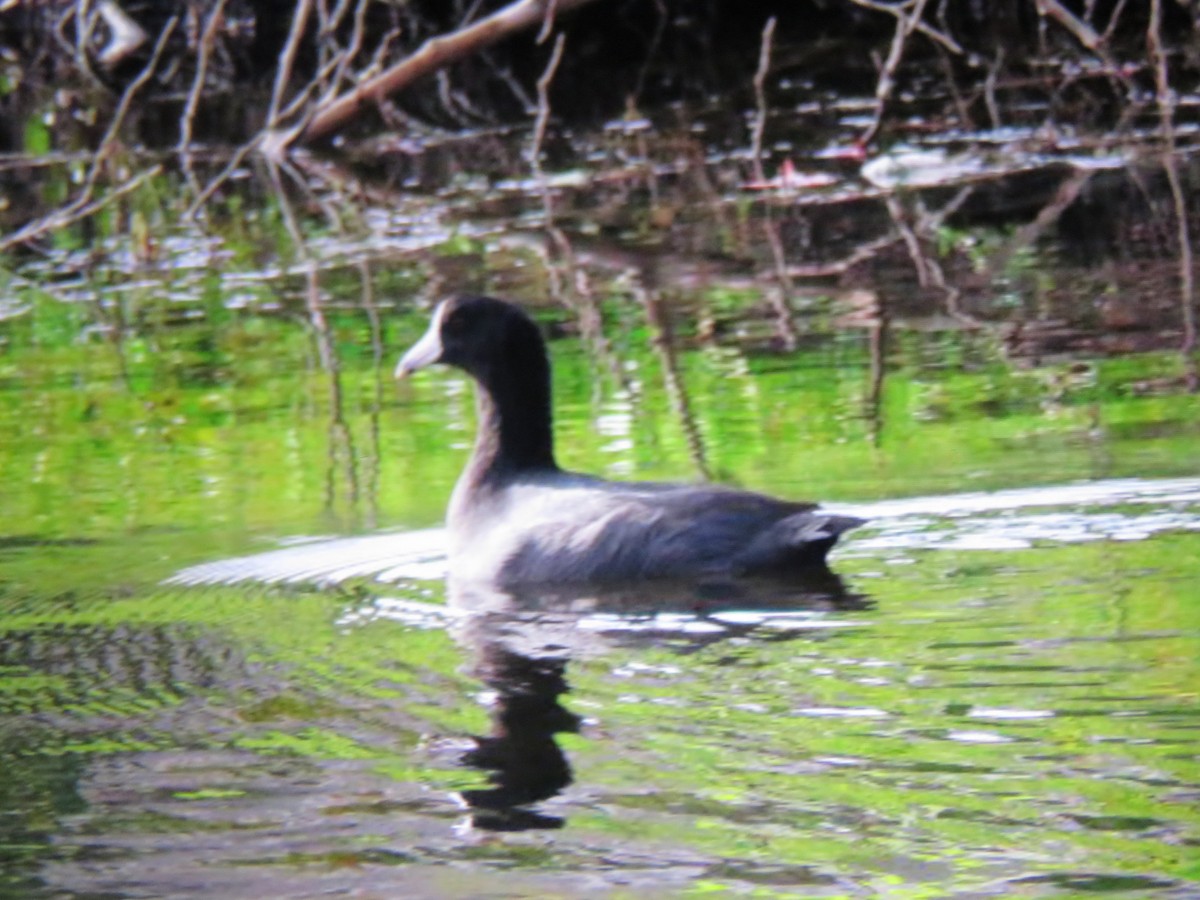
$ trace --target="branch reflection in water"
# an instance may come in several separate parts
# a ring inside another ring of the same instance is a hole
[[[865,596],[847,591],[840,577],[823,566],[788,579],[659,580],[619,585],[539,585],[524,589],[500,589],[490,585],[448,580],[448,600],[455,615],[450,633],[470,655],[468,671],[494,691],[490,699],[491,734],[472,738],[476,746],[461,757],[464,764],[488,771],[489,788],[462,791],[458,796],[470,812],[463,829],[510,831],[563,827],[565,819],[532,807],[555,797],[573,782],[571,766],[554,735],[579,732],[583,720],[559,701],[570,690],[566,674],[571,659],[596,656],[621,647],[668,647],[685,654],[733,638],[784,640],[810,637],[826,629],[864,624],[839,617],[838,613],[868,609],[872,604]]]

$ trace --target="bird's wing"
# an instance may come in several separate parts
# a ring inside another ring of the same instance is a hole
[[[526,491],[516,488],[509,495],[501,529],[503,580],[513,583],[558,580],[628,579],[682,575],[739,568],[748,550],[754,550],[748,560],[768,559],[805,536],[802,520],[813,506],[786,502],[753,493],[706,486],[622,485],[583,482],[548,490],[544,484]],[[792,526],[777,530],[778,523],[794,518]]]

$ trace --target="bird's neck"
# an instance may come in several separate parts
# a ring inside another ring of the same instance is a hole
[[[477,435],[471,458],[464,475],[477,485],[502,482],[525,473],[557,470],[553,449],[550,378],[549,365],[543,354],[540,358],[525,360],[520,367],[498,365],[476,374]]]

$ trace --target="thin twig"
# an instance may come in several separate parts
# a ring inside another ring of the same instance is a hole
[[[863,244],[841,259],[826,263],[789,265],[786,270],[790,276],[801,278],[818,278],[844,274],[852,268],[872,258],[901,239],[897,234],[889,234]]]
[[[1127,0],[1118,0],[1111,13],[1109,18],[1109,22],[1101,36],[1101,42],[1107,45],[1115,31],[1125,7]]]
[[[114,112],[112,120],[95,153],[95,162],[85,183],[85,191],[89,192],[94,186],[104,159],[110,151],[124,122],[136,94],[152,77],[168,41],[178,22],[178,15],[170,19],[157,40],[151,59],[138,75],[126,88]]]
[[[957,55],[963,55],[965,51],[950,35],[933,27],[922,21],[917,21],[914,25],[915,30],[932,40],[942,45],[951,52]],[[891,15],[899,19],[905,18],[905,9],[912,4],[912,0],[894,4],[889,4],[872,0],[851,0],[856,4],[865,8]]]
[[[1175,212],[1180,260],[1180,300],[1183,328],[1183,339],[1180,349],[1184,355],[1190,354],[1197,349],[1197,321],[1193,256],[1191,245],[1186,205],[1176,157],[1172,154],[1165,158],[1165,166]]]
[[[548,39],[554,28],[558,4],[558,0],[546,0],[545,11],[541,28],[536,39],[536,44],[542,44]]]
[[[76,22],[75,33],[75,44],[73,48],[73,53],[77,67],[89,79],[96,84],[102,85],[103,83],[93,70],[90,64],[87,51],[98,16],[91,9],[90,0],[76,0],[74,17]],[[61,24],[65,24],[65,18]]]
[[[321,306],[316,262],[308,250],[291,202],[287,194],[280,173],[286,168],[272,160],[267,160],[267,169],[278,200],[286,229],[290,237],[297,256],[303,265],[306,279],[306,305],[309,321],[316,335],[321,364],[324,371],[333,371],[337,365],[337,358],[330,338],[328,324]]]
[[[1099,52],[1103,44],[1103,39],[1091,26],[1076,17],[1056,0],[1036,0],[1037,10],[1040,16],[1052,18],[1073,35],[1080,44],[1094,52]]]
[[[1190,368],[1190,389],[1197,389],[1195,363],[1190,357],[1197,347],[1197,334],[1195,286],[1193,260],[1186,203],[1179,174],[1175,143],[1174,111],[1175,107],[1166,55],[1161,36],[1162,17],[1161,0],[1151,0],[1150,20],[1147,29],[1147,40],[1150,56],[1154,66],[1157,98],[1164,144],[1163,161],[1174,205],[1180,261],[1180,299],[1183,339],[1180,349]]]
[[[341,51],[333,52],[337,49],[336,33],[349,7],[350,0],[339,0],[332,12],[326,12],[326,4],[322,2],[318,4],[318,23],[317,46],[322,59],[331,52],[335,58],[341,55]]]
[[[28,224],[13,234],[0,240],[0,252],[6,251],[12,247],[29,241],[47,232],[60,229],[77,221],[90,217],[117,199],[135,190],[148,180],[157,176],[164,172],[161,164],[152,167],[112,189],[96,200],[91,200],[81,197],[71,203],[36,221]]]
[[[96,186],[137,93],[153,75],[168,41],[178,22],[178,17],[172,17],[160,34],[150,60],[124,91],[115,109],[109,126],[91,157],[92,162],[78,196],[66,205],[26,225],[0,241],[0,250],[28,241],[47,232],[88,217],[114,199],[132,190],[153,175],[162,172],[160,165],[114,189],[98,201],[92,201]]]
[[[650,289],[639,289],[635,290],[645,310],[647,323],[651,329],[651,341],[658,354],[667,393],[678,419],[693,464],[703,479],[712,480],[712,474],[704,438],[691,405],[689,393],[681,374],[671,321],[660,292]]]
[[[917,275],[918,283],[922,288],[930,286],[931,278],[929,262],[922,248],[915,230],[909,221],[908,215],[900,201],[894,194],[889,194],[885,199],[887,208],[895,226],[907,249]]]
[[[206,79],[208,65],[218,27],[222,20],[226,0],[217,0],[204,26],[200,39],[196,71],[180,122],[180,138],[177,146],[185,176],[194,192],[199,192],[199,185],[192,167],[191,141],[194,121]]]
[[[1007,242],[989,258],[983,273],[985,278],[990,280],[1002,272],[1017,252],[1034,243],[1040,235],[1057,222],[1065,210],[1072,205],[1091,177],[1092,172],[1086,169],[1080,169],[1062,183],[1049,203],[1040,210],[1034,220],[1019,228]]]
[[[559,32],[546,67],[537,82],[537,93],[538,103],[531,149],[531,167],[542,194],[545,213],[546,224],[551,225],[553,221],[553,206],[551,197],[541,164],[541,149],[551,112],[550,105],[549,90],[562,56],[566,37],[563,32]]]
[[[867,411],[866,415],[871,443],[875,447],[881,446],[885,421],[882,411],[883,392],[887,371],[887,342],[890,320],[885,306],[881,297],[876,293],[873,297],[875,302],[867,323],[869,343],[870,375],[866,398]]]
[[[762,33],[758,65],[753,81],[757,106],[757,114],[753,129],[752,146],[753,169],[755,181],[761,184],[766,182],[762,164],[762,143],[767,115],[767,108],[765,94],[765,81],[769,71],[774,31],[776,26],[776,17],[772,16],[767,20]]]
[[[488,66],[496,77],[506,85],[528,116],[536,113],[536,105],[528,93],[513,74],[510,68],[498,64],[492,54],[483,50],[480,54],[480,60]]]
[[[1138,91],[1128,74],[1124,72],[1106,48],[1107,32],[1103,35],[1098,34],[1092,26],[1076,17],[1057,0],[1035,0],[1039,16],[1043,18],[1051,18],[1072,34],[1081,45],[1096,55],[1102,64],[1102,70],[1106,77],[1120,86],[1131,103],[1126,106],[1137,108]],[[1060,86],[1060,91],[1074,79],[1069,77],[1064,84]],[[1128,121],[1128,117],[1124,115],[1122,124]]]
[[[351,63],[356,59],[364,38],[365,12],[370,0],[359,0],[356,9],[350,44],[325,58],[316,74],[294,95],[285,108],[277,113],[273,120],[268,120],[268,128],[278,128],[281,122],[289,120],[319,92],[321,96],[316,105],[320,105],[336,95]],[[325,45],[334,43],[327,33],[336,28],[345,13],[347,0],[341,0],[333,16],[329,18],[325,13],[323,7],[319,7],[320,33],[319,42],[322,47],[322,58],[328,54]],[[381,48],[389,44],[391,35],[387,35],[381,43]],[[306,112],[305,121],[313,115],[313,108]],[[265,144],[274,146],[269,139]],[[294,127],[290,133],[297,133]]]
[[[653,34],[644,53],[642,62],[632,90],[630,94],[635,104],[641,96],[650,68],[659,49],[668,23],[668,11],[664,0],[653,0],[654,9],[657,17]]]
[[[278,123],[283,96],[290,79],[301,37],[303,36],[312,7],[312,0],[299,0],[294,13],[288,39],[280,55],[267,118],[268,127],[273,127]]]
[[[961,129],[974,130],[975,126],[973,118],[970,113],[970,104],[964,97],[960,89],[956,78],[952,61],[943,48],[939,46],[936,49],[938,60],[943,70],[946,83],[956,109]]]
[[[541,177],[541,166],[540,162],[541,148],[551,112],[549,97],[549,90],[561,59],[565,43],[565,34],[561,32],[557,35],[551,55],[546,67],[536,83],[538,100],[532,146],[532,162],[536,174]]]
[[[903,55],[907,39],[920,22],[927,0],[913,0],[911,11],[906,13],[901,7],[883,7],[897,17],[896,31],[887,58],[881,68],[876,88],[876,107],[872,122],[860,139],[860,143],[865,146],[875,137],[881,125],[885,107],[893,91],[895,74]],[[854,0],[877,9],[883,4],[870,4],[860,0]]]
[[[340,57],[339,63],[335,72],[331,77],[326,97],[336,96],[336,92],[340,90],[349,66],[357,56],[362,47],[365,34],[366,12],[370,0],[359,0],[356,6],[350,42]],[[386,36],[383,43],[387,43],[390,36]]]
[[[884,199],[890,215],[907,248],[917,274],[919,284],[923,287],[934,287],[942,293],[947,312],[951,317],[976,327],[979,322],[960,308],[961,291],[956,285],[949,283],[941,266],[936,259],[926,253],[917,232],[909,222],[909,217],[899,199],[896,195],[889,195]],[[932,216],[924,217],[920,222],[920,229],[925,236],[942,221],[949,212],[940,212]],[[951,205],[958,206],[971,194],[968,188],[951,201]]]
[[[75,44],[65,36],[65,30],[68,23],[77,17],[78,12],[77,5],[69,5],[65,7],[62,13],[55,21],[52,31],[56,41],[65,54],[73,56],[75,52]]]
[[[790,351],[796,348],[798,340],[790,306],[790,301],[794,286],[788,270],[786,255],[778,220],[767,217],[762,223],[764,233],[771,251],[774,265],[774,273],[777,283],[777,290],[769,292],[768,299],[774,310],[776,317],[776,328],[784,348]]]
[[[1004,48],[1001,46],[997,48],[994,60],[988,67],[988,71],[984,83],[984,99],[993,130],[1001,127],[1002,122],[996,97],[997,78],[1004,61]]]
[[[472,4],[466,11],[458,24],[459,29],[464,27],[473,21],[480,8],[484,5],[484,0],[473,0]]]
[[[325,62],[319,71],[296,93],[282,110],[275,114],[274,119],[268,119],[268,127],[280,127],[281,123],[288,120],[307,104],[314,95],[325,86],[325,97],[334,96],[336,92],[336,85],[340,79],[339,71],[343,72],[348,67],[350,59],[350,51],[347,50],[334,56]],[[310,118],[314,111],[310,110],[305,115]]]
[[[368,258],[364,257],[359,261],[358,270],[361,285],[360,305],[366,314],[371,342],[373,364],[372,368],[373,394],[368,405],[368,435],[369,449],[367,453],[357,455],[363,466],[363,490],[367,505],[365,525],[369,528],[379,527],[379,487],[381,471],[382,449],[380,421],[383,404],[385,378],[383,332],[383,327],[375,299],[371,265]]]
[[[257,150],[263,139],[263,134],[261,133],[241,147],[234,153],[225,166],[199,193],[183,215],[184,220],[193,219],[212,196],[244,162],[249,155]]]

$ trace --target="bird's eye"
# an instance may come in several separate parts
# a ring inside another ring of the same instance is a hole
[[[454,334],[460,334],[465,330],[466,324],[466,318],[460,311],[456,310],[447,315],[443,321],[441,326],[443,333]]]

